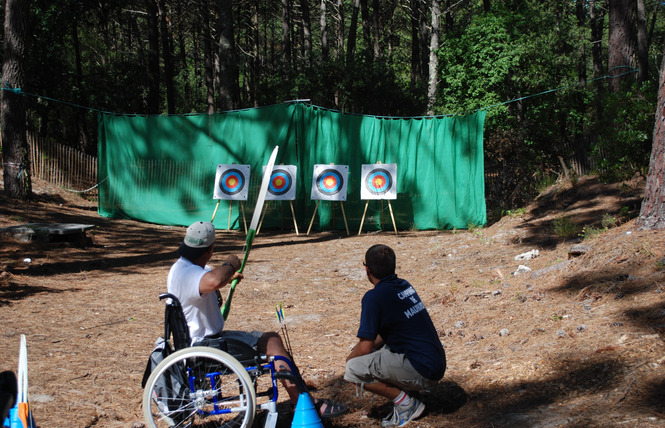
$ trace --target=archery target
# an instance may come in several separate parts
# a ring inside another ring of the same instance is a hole
[[[397,164],[362,164],[361,193],[361,200],[374,199],[397,199],[396,184],[396,176]]]
[[[280,165],[274,167],[270,178],[266,200],[294,200],[295,198],[297,166],[293,165]]]
[[[311,193],[311,200],[346,201],[347,195],[348,169],[348,165],[333,165],[315,164],[313,171],[313,177]]]
[[[247,200],[248,196],[250,171],[250,165],[225,165],[221,164],[217,166],[214,193],[214,199],[237,200]]]

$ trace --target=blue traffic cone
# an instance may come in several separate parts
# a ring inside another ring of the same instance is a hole
[[[293,428],[300,427],[310,427],[323,428],[323,425],[319,416],[308,393],[304,392],[299,395],[298,401],[294,413],[294,415],[291,427]]]

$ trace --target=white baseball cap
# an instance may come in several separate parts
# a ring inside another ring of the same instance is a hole
[[[214,225],[210,222],[199,221],[190,225],[187,229],[183,244],[191,248],[206,248],[211,246],[215,241],[215,230]]]

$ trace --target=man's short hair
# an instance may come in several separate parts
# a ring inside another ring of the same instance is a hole
[[[190,261],[194,262],[206,252],[208,251],[210,247],[198,248],[193,248],[188,246],[183,243],[180,246],[177,251],[178,256],[182,257]]]
[[[378,279],[382,279],[388,276],[395,274],[396,262],[396,257],[394,251],[386,245],[381,244],[377,244],[368,249],[365,256],[365,262],[371,274]]]

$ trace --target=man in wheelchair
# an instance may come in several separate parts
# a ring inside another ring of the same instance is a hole
[[[172,265],[167,278],[167,291],[176,296],[181,303],[193,344],[217,338],[226,339],[231,338],[245,343],[260,353],[270,356],[280,356],[292,360],[277,332],[266,332],[224,331],[224,318],[220,310],[219,290],[235,279],[241,280],[243,275],[238,272],[242,262],[236,255],[228,255],[219,267],[213,268],[207,264],[212,257],[215,247],[215,229],[211,222],[196,222],[187,229],[185,237],[178,250],[179,259]],[[314,405],[322,419],[336,417],[348,412],[348,406],[325,399],[313,399]],[[291,403],[296,406],[299,395],[298,386],[289,379],[280,379],[289,396]],[[275,360],[277,371],[288,371],[289,367],[282,360]]]

